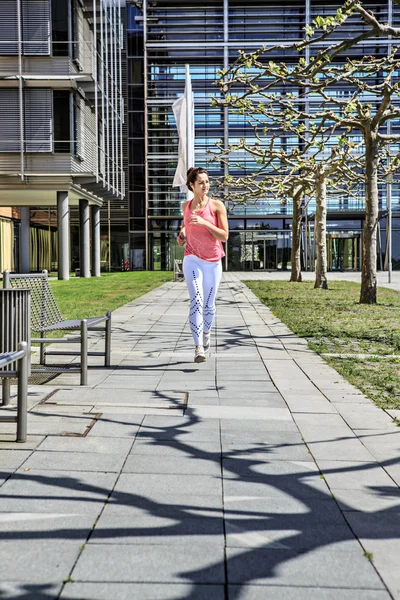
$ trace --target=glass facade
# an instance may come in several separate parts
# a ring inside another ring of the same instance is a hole
[[[253,131],[246,118],[223,108],[211,106],[211,97],[219,97],[219,91],[215,84],[219,70],[228,66],[237,58],[238,50],[250,51],[264,44],[272,45],[299,40],[303,37],[305,25],[310,24],[317,15],[333,14],[343,3],[337,2],[327,4],[320,0],[283,0],[279,2],[254,0],[156,0],[149,2],[145,0],[127,6],[128,159],[129,163],[128,186],[129,202],[130,260],[133,269],[172,269],[174,258],[179,258],[183,251],[174,243],[180,224],[181,204],[186,198],[172,183],[178,157],[178,135],[171,105],[185,90],[185,64],[190,64],[195,110],[195,165],[208,167],[211,181],[223,175],[220,165],[209,161],[219,139],[234,145],[243,136],[249,141],[255,140]],[[224,267],[229,270],[286,269],[290,267],[291,233],[291,206],[267,196],[252,204],[234,206],[227,203],[231,233],[227,243]],[[328,198],[328,241],[329,269],[359,269],[365,191],[361,188],[356,196],[339,195]],[[302,249],[303,267],[311,267],[314,259],[313,236],[313,218],[316,203],[310,197],[304,209]],[[400,7],[387,0],[381,1],[363,2],[384,22],[400,23]],[[252,174],[256,164],[246,156],[237,154],[229,162],[229,173],[233,175]],[[366,54],[387,53],[391,41],[380,39],[350,52]],[[381,248],[380,256],[385,253],[386,209],[386,191],[383,186],[380,192],[381,223],[379,241]],[[363,25],[355,16],[340,31],[341,36],[351,35]],[[393,235],[394,266],[400,263],[400,225]],[[268,54],[268,59],[291,61],[295,57],[292,50]],[[399,183],[392,185],[393,211],[400,214]],[[280,142],[288,147],[299,142],[286,135]],[[338,86],[333,93],[344,97],[349,91]],[[394,123],[392,131],[400,129],[400,123]]]

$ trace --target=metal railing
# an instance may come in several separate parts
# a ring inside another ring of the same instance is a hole
[[[27,432],[27,390],[29,367],[29,347],[27,342],[19,342],[17,351],[3,354],[0,354],[0,377],[7,381],[11,378],[17,378],[18,383],[17,404],[17,416],[12,415],[0,416],[0,422],[17,422],[17,434],[16,441],[21,443],[26,442]],[[16,369],[3,370],[8,366],[17,365]]]

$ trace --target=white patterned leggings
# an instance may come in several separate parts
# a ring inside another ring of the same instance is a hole
[[[183,261],[183,270],[190,297],[190,301],[189,322],[195,345],[203,345],[203,331],[209,332],[214,321],[216,309],[215,306],[215,301],[222,274],[222,268],[221,261],[211,262],[201,259],[193,255],[186,255]]]

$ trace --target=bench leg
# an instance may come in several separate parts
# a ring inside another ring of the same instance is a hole
[[[109,310],[106,314],[108,318],[106,322],[105,331],[105,361],[104,363],[106,367],[110,367],[111,351],[111,313]]]
[[[45,343],[41,343],[40,346],[40,363],[41,365],[45,365],[46,363],[46,352],[45,354],[46,345]],[[41,332],[41,335],[42,339],[45,335],[44,332]]]
[[[10,380],[8,377],[4,377],[2,381],[2,406],[6,406],[9,405],[10,401]]]
[[[21,350],[25,349],[25,354],[21,360],[20,358],[18,369],[18,401],[17,430],[17,442],[26,443],[27,433],[27,404],[28,382],[28,364],[27,345],[25,341],[19,345]]]
[[[87,320],[83,319],[81,322],[81,348],[80,352],[81,356],[80,355],[81,363],[81,378],[80,385],[87,385],[88,365],[88,339]]]

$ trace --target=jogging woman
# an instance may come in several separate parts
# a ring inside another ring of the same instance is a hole
[[[206,354],[210,347],[210,334],[216,311],[215,304],[216,296],[222,273],[221,259],[225,255],[221,241],[227,241],[229,233],[226,209],[223,203],[208,196],[209,186],[208,172],[202,168],[190,168],[187,173],[187,186],[194,194],[193,199],[182,203],[183,223],[180,233],[177,238],[177,243],[181,246],[185,245],[183,265],[183,270],[190,297],[189,322],[195,346],[195,362],[200,363],[206,361]]]

